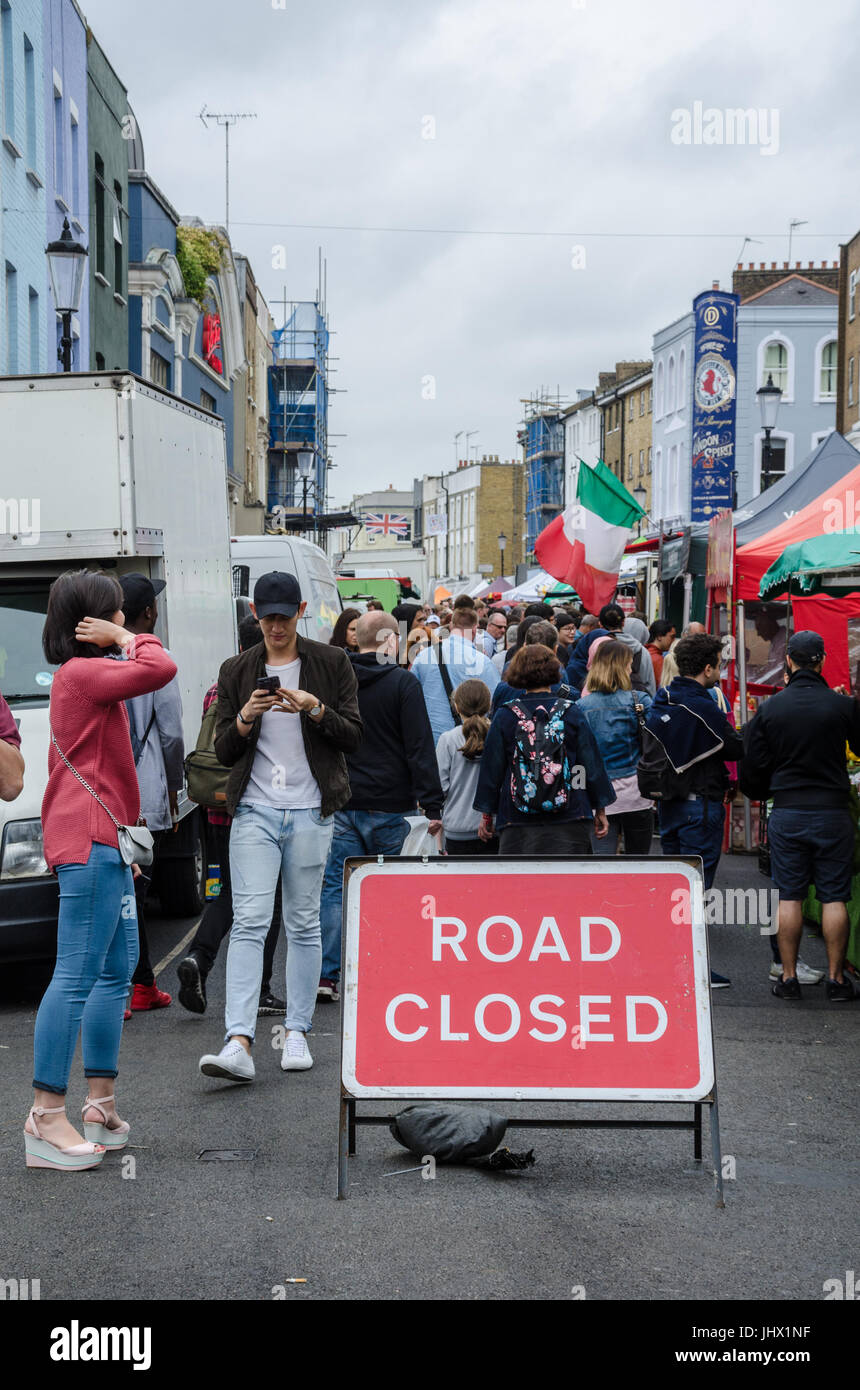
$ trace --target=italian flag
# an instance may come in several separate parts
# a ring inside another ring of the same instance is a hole
[[[631,528],[645,513],[621,482],[600,459],[594,468],[580,462],[575,500],[540,533],[535,544],[536,560],[549,574],[575,588],[588,611],[595,614],[613,598],[618,584],[619,568]]]

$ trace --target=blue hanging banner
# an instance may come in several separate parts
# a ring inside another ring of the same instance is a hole
[[[735,469],[735,443],[738,295],[713,290],[700,295],[694,300],[695,332],[693,391],[691,522],[708,521],[720,511],[733,506],[733,476]]]

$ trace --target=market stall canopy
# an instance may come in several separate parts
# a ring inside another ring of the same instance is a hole
[[[502,577],[483,581],[470,591],[470,597],[481,600],[490,594],[507,594],[513,587],[511,581]]]
[[[506,601],[517,602],[536,602],[542,600],[550,594],[562,593],[568,595],[574,592],[569,586],[562,585],[552,576],[542,569],[536,569],[527,579],[524,583],[506,592]]]
[[[782,555],[768,570],[761,581],[759,596],[764,600],[771,599],[789,591],[794,595],[825,594],[842,599],[849,590],[860,590],[860,534],[852,530],[811,537],[788,547]]]
[[[860,454],[851,449],[857,461],[853,470],[836,480],[804,508],[758,539],[737,548],[735,565],[736,598],[755,601],[759,595],[759,587],[764,574],[779,558],[787,548],[804,540],[848,530],[856,524],[860,507]]]
[[[736,542],[738,546],[747,545],[774,530],[826,492],[860,465],[860,453],[838,432],[832,431],[801,463],[792,469],[779,481],[734,513]]]

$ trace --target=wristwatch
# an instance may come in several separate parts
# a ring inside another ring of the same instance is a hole
[[[309,717],[315,718],[319,716],[323,709],[322,703],[318,702],[313,708],[308,711]]]

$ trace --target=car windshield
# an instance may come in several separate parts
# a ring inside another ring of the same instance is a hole
[[[17,586],[0,590],[0,692],[8,702],[24,699],[48,698],[55,668],[46,662],[42,648],[42,636],[49,591],[47,585]]]

